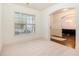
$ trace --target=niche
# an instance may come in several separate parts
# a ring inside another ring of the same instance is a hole
[[[76,29],[75,16],[75,9],[73,8],[65,8],[58,10],[51,14],[50,17],[50,38],[51,40],[64,45],[70,47],[75,48],[75,44],[76,40],[75,41],[76,33],[75,35]]]

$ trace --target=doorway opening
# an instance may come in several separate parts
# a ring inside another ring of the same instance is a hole
[[[76,24],[75,19],[76,21],[75,16],[75,9],[73,8],[64,8],[59,10],[58,10],[51,14],[50,17],[50,40],[64,45],[72,48],[75,48],[76,40]]]

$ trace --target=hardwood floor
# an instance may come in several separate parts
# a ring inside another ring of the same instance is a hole
[[[63,41],[59,41],[51,38],[51,40],[64,45],[70,47],[75,48],[75,43],[76,39],[75,41],[75,35],[64,35],[63,38],[67,39]]]
[[[73,35],[69,36],[64,36],[64,38],[68,39],[66,40],[65,41],[65,45],[69,47],[75,48],[75,36]]]

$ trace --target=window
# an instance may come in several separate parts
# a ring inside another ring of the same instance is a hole
[[[30,33],[35,32],[35,16],[33,15],[26,14],[18,12],[15,12],[15,19],[16,17],[15,24],[15,34]]]

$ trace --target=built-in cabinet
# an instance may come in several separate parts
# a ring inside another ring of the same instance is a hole
[[[50,24],[51,30],[50,28],[51,35],[61,36],[62,38],[62,29],[61,24],[60,20],[61,22],[60,16],[56,15],[58,14],[54,14],[50,16],[51,18],[50,22],[52,23]]]
[[[55,11],[52,15],[51,13],[50,20],[51,18],[50,23],[51,23],[50,26],[51,30],[50,28],[51,35],[60,36],[62,37],[63,33],[62,35],[62,29],[66,29],[70,30],[71,28],[71,30],[76,29],[75,16],[74,8],[67,8],[69,9],[65,8],[67,9],[62,9]]]

